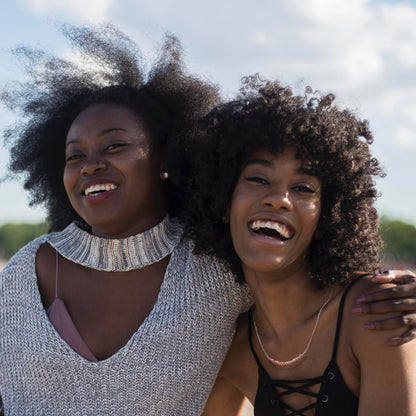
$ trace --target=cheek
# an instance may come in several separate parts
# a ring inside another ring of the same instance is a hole
[[[65,167],[63,174],[63,184],[65,189],[68,196],[70,196],[71,191],[71,187],[72,187],[74,182],[73,177],[73,176],[71,173],[71,169],[67,167]]]
[[[134,158],[141,161],[150,159],[150,146],[147,144],[143,144],[145,145],[140,145],[136,147],[134,154]]]
[[[318,226],[319,220],[320,220],[321,210],[321,205],[320,200],[316,200],[318,201],[310,201],[304,205],[303,209],[304,209],[305,214],[307,223],[310,224],[310,227],[313,232],[315,232]]]
[[[320,199],[316,199],[316,200],[303,201],[302,206],[303,211],[308,215],[313,216],[320,216],[321,208],[321,204]]]
[[[229,210],[227,210],[228,217],[228,221],[230,224],[230,228],[232,236],[236,233],[241,225],[241,218],[244,214],[245,210],[245,206],[246,204],[244,199],[237,189],[232,195],[231,205]]]
[[[247,197],[247,193],[241,192],[236,188],[231,201],[231,206],[228,212],[230,217],[228,217],[230,228],[230,232],[234,247],[238,253],[240,247],[244,245],[247,237],[248,236],[244,234],[247,230],[247,220],[249,215],[251,204],[251,199]]]

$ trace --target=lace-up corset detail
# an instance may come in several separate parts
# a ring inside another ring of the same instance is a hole
[[[307,389],[317,384],[321,384],[323,377],[318,377],[309,379],[292,381],[288,380],[271,380],[271,384],[277,388],[278,388],[280,392],[279,396],[282,409],[283,411],[285,409],[291,413],[287,413],[288,416],[305,416],[303,412],[315,408],[319,393],[313,393]],[[315,398],[315,402],[300,409],[296,410],[284,401],[284,396],[294,393],[301,394]]]
[[[336,362],[336,356],[343,311],[346,296],[352,285],[361,278],[357,278],[349,285],[344,292],[340,303],[338,315],[336,331],[331,359],[323,375],[317,377],[299,380],[272,380],[261,364],[255,352],[252,341],[252,319],[251,310],[248,322],[249,344],[258,366],[258,386],[254,406],[254,416],[309,416],[314,409],[314,416],[354,416],[358,414],[358,399],[349,389],[345,382]],[[292,394],[299,394],[313,398],[313,402],[297,410],[289,405],[285,399]],[[314,393],[310,388],[320,384],[319,393]]]

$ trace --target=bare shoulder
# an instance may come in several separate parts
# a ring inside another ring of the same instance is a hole
[[[226,379],[247,397],[251,401],[253,401],[257,390],[258,374],[258,368],[249,344],[249,332],[248,328],[249,324],[249,313],[245,313],[238,318],[237,325],[237,329],[233,340],[221,370],[219,376]]]
[[[372,292],[377,289],[375,284],[371,282],[371,276],[363,276],[352,286],[346,297],[343,315],[343,327],[345,330],[344,342],[348,343],[353,355],[356,359],[363,376],[366,369],[370,370],[373,376],[378,374],[386,379],[385,371],[389,370],[389,375],[394,376],[394,372],[389,365],[396,364],[397,368],[404,366],[411,368],[416,376],[416,363],[414,359],[416,355],[416,342],[410,342],[401,346],[392,346],[388,344],[388,340],[407,331],[408,328],[392,328],[380,331],[365,329],[365,323],[399,315],[401,313],[394,312],[382,314],[352,314],[352,309],[356,304],[356,299],[361,295],[365,295]],[[402,370],[401,377],[404,374]]]
[[[355,281],[348,291],[343,308],[343,325],[349,333],[350,339],[353,346],[362,339],[365,343],[368,337],[373,341],[387,343],[390,338],[403,332],[403,328],[394,328],[383,331],[372,331],[363,329],[365,323],[398,315],[398,313],[394,312],[382,314],[368,314],[352,313],[353,307],[357,305],[356,299],[363,295],[367,295],[380,289],[380,284],[375,284],[371,281],[372,275],[363,275]],[[395,286],[391,284],[384,285],[381,286],[383,287]]]
[[[52,302],[54,298],[55,280],[55,249],[47,243],[43,243],[39,248],[36,254],[36,273],[38,285],[44,307],[47,309]]]
[[[344,364],[341,368],[348,385],[348,374],[355,374],[356,393],[360,396],[359,413],[364,414],[391,415],[416,415],[416,400],[408,393],[416,390],[416,343],[412,342],[399,346],[389,346],[388,339],[401,334],[407,330],[402,328],[393,328],[381,331],[369,330],[364,328],[364,323],[397,315],[397,313],[390,313],[374,315],[355,314],[351,313],[352,308],[356,303],[357,296],[369,294],[376,289],[371,281],[371,277],[364,276],[353,285],[347,294],[344,307],[342,327],[345,331],[341,338],[341,350],[345,356],[353,357],[347,362],[338,356],[339,361]],[[352,369],[356,364],[357,373],[353,373]]]
[[[45,242],[39,246],[39,248],[36,254],[36,266],[37,270],[43,270],[46,268],[50,268],[53,263],[54,265],[55,253],[55,249]],[[51,260],[53,260],[53,261],[51,264]]]
[[[236,331],[220,373],[222,376],[228,379],[233,380],[240,376],[241,368],[241,364],[248,354],[248,313],[244,313],[238,318],[237,323]]]
[[[381,314],[355,314],[351,313],[353,307],[357,305],[356,301],[360,296],[364,296],[377,291],[381,289],[394,286],[393,284],[386,284],[382,285],[373,283],[371,279],[373,275],[363,275],[357,278],[348,291],[345,300],[343,315],[343,322],[359,326],[361,328],[364,323],[367,322],[378,319],[385,319],[390,316],[397,316],[397,312]],[[387,336],[386,341],[388,338],[387,331],[378,331]]]

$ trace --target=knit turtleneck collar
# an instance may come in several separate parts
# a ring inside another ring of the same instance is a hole
[[[182,234],[182,228],[177,221],[166,216],[163,221],[145,232],[122,239],[108,239],[95,236],[82,229],[74,222],[60,232],[50,234],[46,239],[62,256],[78,264],[91,268],[103,271],[127,271],[135,269],[139,269],[159,261],[170,254],[178,243]]]

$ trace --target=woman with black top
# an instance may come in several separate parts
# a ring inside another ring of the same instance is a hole
[[[218,100],[216,87],[188,73],[182,65],[180,44],[173,36],[167,36],[158,59],[149,71],[144,71],[137,46],[110,24],[96,28],[64,26],[64,32],[83,59],[77,63],[51,55],[47,51],[18,48],[17,53],[24,61],[28,74],[27,84],[12,83],[4,89],[1,98],[7,106],[21,115],[20,123],[6,133],[11,146],[11,172],[25,175],[25,188],[30,191],[33,203],[44,203],[52,233],[34,240],[16,254],[0,274],[0,392],[7,415],[54,415],[58,414],[107,415],[195,415],[201,412],[233,336],[237,316],[253,302],[246,287],[236,283],[232,274],[214,257],[193,254],[193,242],[182,237],[182,228],[175,217],[181,214],[182,203],[189,199],[184,181],[189,177],[182,139],[186,139],[196,120],[207,113]],[[388,308],[399,308],[388,302]]]
[[[379,269],[379,249],[381,244],[374,201],[377,195],[373,179],[383,174],[377,160],[368,151],[373,138],[367,124],[348,112],[333,105],[334,95],[319,97],[308,89],[304,96],[294,96],[289,88],[253,77],[247,79],[240,98],[212,111],[202,128],[206,143],[203,153],[206,164],[198,165],[193,205],[198,223],[188,220],[188,232],[194,235],[198,249],[211,251],[224,260],[242,280],[247,282],[255,298],[255,306],[239,320],[238,330],[203,414],[216,416],[238,414],[244,396],[253,403],[255,415],[416,415],[416,343],[410,343],[393,348],[402,329],[393,328],[379,333],[363,330],[372,328],[356,301],[367,298],[373,289],[371,278]],[[230,232],[228,238],[221,238],[227,226]]]

